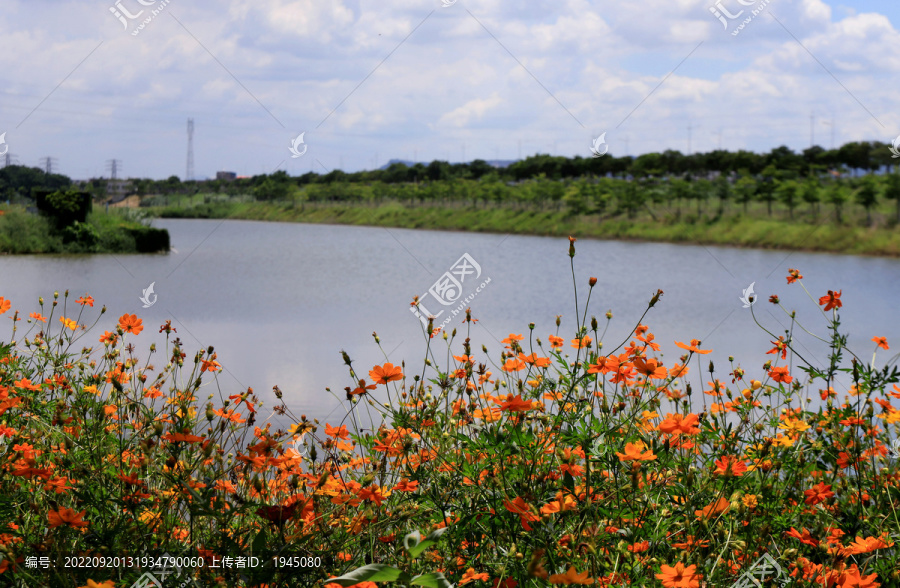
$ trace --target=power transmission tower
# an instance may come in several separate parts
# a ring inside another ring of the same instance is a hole
[[[194,163],[193,142],[194,122],[193,118],[189,118],[187,123],[188,143],[186,173],[186,181],[190,181],[194,179]]]
[[[41,163],[45,171],[45,173],[49,175],[53,173],[53,168],[56,158],[48,156],[41,159]]]
[[[112,159],[107,161],[106,166],[110,173],[110,179],[114,180],[118,178],[118,172],[122,165],[121,160]]]
[[[14,161],[16,156],[8,151],[7,151],[3,157],[4,167],[15,165],[15,161]]]

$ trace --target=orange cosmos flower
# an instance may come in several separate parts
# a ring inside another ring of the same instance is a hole
[[[625,447],[625,453],[615,452],[622,462],[631,461],[647,461],[654,460],[658,457],[649,450],[644,442],[639,441],[634,443],[627,443]]]
[[[8,300],[3,297],[0,297],[0,314],[3,314],[9,310],[11,306],[11,301]]]
[[[719,499],[700,510],[695,510],[695,515],[699,518],[710,518],[728,510],[730,506],[730,502],[723,497],[720,497]]]
[[[580,348],[590,347],[592,343],[592,338],[588,336],[584,336],[584,337],[572,339],[571,346],[576,349],[582,349]]]
[[[785,533],[787,536],[799,539],[801,543],[809,545],[815,547],[819,545],[819,541],[812,537],[808,529],[804,528],[803,529],[802,533],[798,531],[792,526],[791,530]]]
[[[698,415],[691,413],[685,415],[668,413],[664,421],[659,424],[658,429],[661,432],[671,434],[682,434],[693,435],[701,432],[698,426],[699,420]]]
[[[779,336],[778,341],[770,341],[774,346],[774,348],[765,353],[768,354],[773,354],[777,355],[781,352],[781,358],[786,360],[787,352],[788,348],[783,336]]]
[[[788,373],[790,369],[786,366],[772,368],[769,372],[769,376],[776,382],[789,383],[793,381],[792,376]]]
[[[100,582],[96,582],[93,580],[89,579],[87,585],[78,588],[115,588],[115,584],[110,580]]]
[[[527,531],[531,531],[532,529],[528,523],[539,520],[538,516],[532,512],[532,507],[527,503],[521,497],[517,497],[514,501],[504,500],[504,506],[509,511],[519,515],[522,526]]]
[[[469,567],[463,575],[459,582],[459,586],[478,580],[482,580],[486,581],[490,579],[487,573],[476,573],[474,568]]]
[[[517,358],[509,358],[501,368],[502,371],[507,372],[514,372],[523,370],[526,366],[525,362]]]
[[[740,476],[747,471],[747,467],[745,463],[734,456],[724,456],[715,461],[717,467],[715,471],[716,475],[731,475],[736,477]]]
[[[657,359],[653,358],[645,360],[644,358],[639,357],[634,359],[633,364],[637,372],[645,375],[649,378],[658,379],[665,379],[668,375],[668,370],[664,367],[660,365]]]
[[[872,341],[876,343],[877,346],[882,348],[886,350],[890,349],[887,341],[885,337],[873,337]]]
[[[349,439],[350,437],[349,433],[347,429],[346,425],[341,425],[339,428],[333,427],[330,424],[326,423],[325,431],[326,435],[332,437],[336,439]]]
[[[530,401],[523,400],[520,394],[514,397],[510,393],[505,402],[500,405],[500,411],[504,410],[512,412],[522,412],[535,409]]]
[[[94,305],[94,299],[87,294],[77,299],[75,302],[83,306],[86,305],[93,307]]]
[[[595,583],[594,579],[588,577],[589,572],[588,571],[578,574],[573,565],[564,574],[557,574],[549,576],[549,580],[552,584],[573,585],[585,585]]]
[[[510,346],[514,343],[523,340],[523,335],[518,334],[514,334],[510,333],[509,336],[501,341],[504,345]]]
[[[143,329],[142,320],[138,318],[133,314],[130,315],[126,313],[120,317],[118,325],[124,332],[138,335]]]
[[[99,342],[105,344],[115,345],[118,339],[118,335],[116,333],[112,333],[106,330],[103,335],[100,337]]]
[[[858,536],[854,541],[843,550],[844,555],[857,555],[867,553],[879,549],[887,548],[893,546],[894,542],[887,543],[883,538],[868,537],[864,539]]]
[[[70,329],[74,331],[77,327],[77,323],[74,321],[70,319],[64,317],[60,317],[60,321],[64,326],[65,327]]]
[[[815,505],[828,499],[836,495],[831,490],[831,486],[820,482],[820,483],[805,491],[804,492],[806,497],[804,502],[808,505]]]
[[[842,307],[842,303],[840,299],[843,290],[835,292],[829,289],[827,295],[820,298],[818,303],[825,306],[823,310],[828,311],[833,309]]]
[[[418,481],[410,481],[404,478],[394,486],[393,490],[400,492],[414,492],[417,490],[419,483]]]
[[[205,359],[201,360],[201,372],[209,371],[212,372],[217,372],[221,370],[221,365],[216,359],[217,354],[213,353],[213,354],[209,359]]]
[[[40,386],[34,384],[27,378],[23,378],[14,382],[13,385],[15,387],[22,388],[27,390],[36,391],[40,390]]]
[[[374,366],[372,370],[370,370],[369,374],[376,384],[382,384],[387,385],[388,382],[402,379],[403,376],[401,368],[390,363],[386,363],[382,366]]]
[[[68,525],[74,528],[79,527],[87,527],[89,523],[82,520],[82,518],[87,511],[82,511],[78,513],[71,509],[66,508],[62,508],[57,511],[50,511],[48,515],[50,527],[54,528],[64,524]]]
[[[47,319],[40,314],[38,313],[30,313],[29,317],[37,321],[43,322],[46,323]]]
[[[564,339],[560,337],[552,335],[548,335],[548,339],[551,345],[551,348],[562,348],[564,341]]]
[[[656,578],[660,580],[665,588],[699,588],[702,575],[696,573],[696,566],[692,565],[685,567],[684,563],[678,562],[674,567],[663,564],[661,567],[661,573],[655,575]]]
[[[698,348],[702,341],[696,339],[692,339],[690,345],[687,345],[681,342],[676,341],[675,344],[680,348],[691,351],[691,352],[703,355],[708,354],[712,352],[712,350],[702,350]]]
[[[792,284],[798,280],[803,279],[803,277],[798,270],[794,269],[789,269],[789,274],[787,277],[787,283]]]

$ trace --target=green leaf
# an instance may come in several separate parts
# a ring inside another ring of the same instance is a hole
[[[266,546],[266,541],[265,530],[263,529],[258,533],[253,542],[251,549],[255,552],[260,552],[264,550]]]
[[[443,575],[442,573],[429,573],[414,577],[411,582],[412,585],[416,585],[425,586],[429,588],[452,588],[453,586]]]
[[[437,540],[449,529],[445,527],[431,532],[426,538],[411,548],[407,548],[407,549],[412,557],[417,557],[426,549],[437,542]],[[417,536],[418,532],[416,532]]]
[[[327,583],[336,583],[342,586],[351,586],[354,584],[366,581],[394,581],[398,579],[402,571],[386,564],[369,564],[348,573],[342,576],[328,579]]]

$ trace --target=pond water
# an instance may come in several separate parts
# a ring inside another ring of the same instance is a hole
[[[471,334],[475,351],[486,345],[494,362],[499,361],[500,341],[512,332],[528,335],[528,323],[535,322],[534,336],[545,340],[556,331],[556,315],[562,315],[561,335],[569,342],[575,329],[575,305],[567,239],[363,227],[209,220],[157,220],[153,225],[169,229],[175,251],[166,255],[0,256],[0,293],[25,315],[38,309],[37,298],[68,289],[74,297],[87,292],[108,309],[91,341],[111,327],[122,313],[134,313],[144,320],[145,331],[134,340],[140,349],[165,341],[157,327],[170,319],[189,353],[213,345],[224,368],[217,383],[224,397],[252,387],[272,407],[272,387],[278,384],[291,411],[336,424],[346,415],[345,386],[355,386],[339,353],[346,350],[362,378],[376,364],[406,361],[409,373],[421,373],[426,342],[421,322],[409,311],[412,299],[438,284],[422,303],[442,321],[460,304],[471,307],[478,321]],[[603,326],[607,309],[615,315],[605,339],[607,350],[623,341],[639,319],[657,288],[665,294],[645,319],[670,364],[683,352],[673,342],[697,339],[715,352],[703,358],[703,370],[713,359],[717,377],[725,381],[731,356],[753,377],[761,377],[772,337],[758,326],[739,298],[752,282],[759,301],[752,307],[758,321],[775,334],[782,334],[791,320],[767,298],[775,293],[812,333],[827,337],[825,317],[797,284],[786,284],[788,268],[798,268],[815,299],[830,290],[842,290],[841,318],[852,348],[865,360],[872,358],[872,336],[883,336],[900,348],[900,314],[896,305],[900,288],[900,260],[879,258],[650,243],[578,240],[575,264],[579,310],[583,312],[589,276],[598,277],[587,316],[596,315]],[[828,346],[797,329],[798,350],[813,363],[824,364]],[[152,282],[157,301],[146,309],[139,297]],[[438,359],[446,360],[445,344],[436,337],[431,341]],[[696,360],[690,377],[695,388],[701,385]],[[446,328],[462,328],[462,312]],[[879,366],[896,352],[879,352]],[[0,340],[9,340],[8,326],[2,328]],[[379,334],[383,352],[376,345],[371,333]],[[461,337],[452,351],[462,354]]]

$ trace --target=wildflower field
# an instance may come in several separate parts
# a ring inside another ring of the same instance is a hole
[[[664,292],[649,293],[646,312],[622,342],[604,339],[613,313],[597,319],[588,311],[597,279],[579,275],[574,238],[569,238],[577,332],[546,332],[531,324],[503,339],[501,349],[474,349],[467,335],[476,320],[468,311],[458,333],[425,329],[420,362],[357,367],[347,354],[346,418],[330,424],[295,416],[282,404],[266,408],[252,390],[222,390],[215,350],[187,350],[170,322],[153,328],[136,315],[107,316],[90,295],[56,295],[20,312],[0,296],[0,339],[0,585],[65,587],[194,586],[252,587],[417,585],[505,588],[562,585],[699,587],[768,586],[863,588],[900,585],[900,409],[900,376],[887,333],[871,333],[871,348],[850,350],[840,325],[841,291],[807,292],[799,270],[789,270],[784,299],[799,304],[796,312],[774,294],[767,301],[782,310],[792,326],[786,333],[769,333],[772,359],[762,366],[713,365],[696,333],[685,333],[683,341],[656,341],[649,325]],[[828,363],[813,366],[795,346],[805,336],[830,341]],[[138,357],[133,342],[150,338],[150,355]],[[264,424],[273,412],[289,429]],[[374,391],[387,393],[387,403],[373,401]],[[382,425],[364,429],[362,416]],[[663,351],[678,355],[664,362]]]

